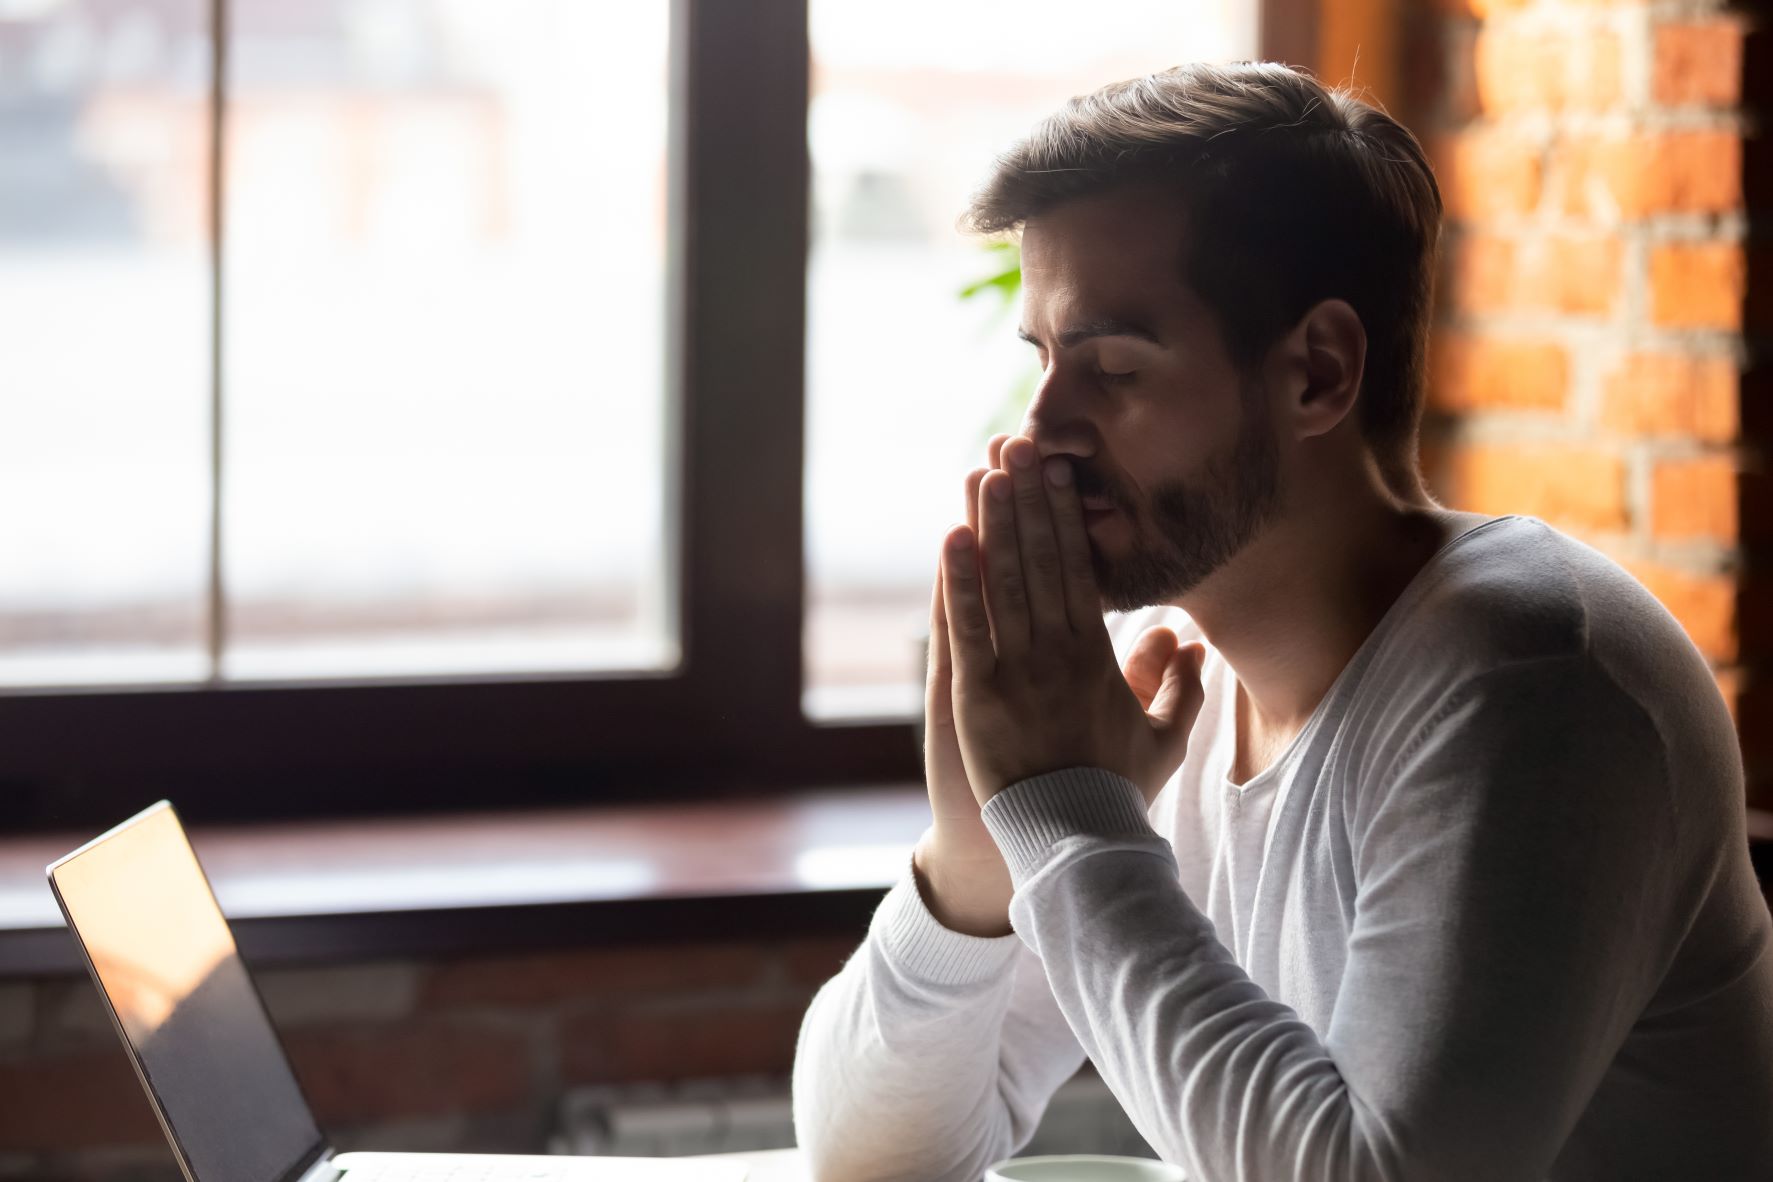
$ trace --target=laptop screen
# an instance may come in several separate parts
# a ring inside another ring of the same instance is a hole
[[[197,1182],[277,1182],[317,1155],[321,1137],[205,877],[172,808],[163,802],[50,868],[50,879],[154,1096],[163,1119]]]

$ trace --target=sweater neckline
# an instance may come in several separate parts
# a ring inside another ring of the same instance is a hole
[[[1359,680],[1359,673],[1413,604],[1433,581],[1429,576],[1457,546],[1476,535],[1502,523],[1524,519],[1512,513],[1483,521],[1453,536],[1431,555],[1384,613],[1320,699],[1306,723],[1270,765],[1240,785],[1229,774],[1237,752],[1237,700],[1239,683],[1234,671],[1222,660],[1224,675],[1221,724],[1229,733],[1230,759],[1220,776],[1224,787],[1242,797],[1276,782],[1282,769],[1301,752],[1345,687]]]

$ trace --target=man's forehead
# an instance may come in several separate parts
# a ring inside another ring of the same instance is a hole
[[[1068,201],[1027,221],[1022,238],[1022,266],[1026,307],[1032,315],[1089,319],[1150,316],[1151,309],[1186,302],[1188,293],[1181,274],[1182,210],[1173,192],[1129,189]]]
[[[1110,256],[1121,264],[1148,265],[1156,272],[1174,274],[1184,245],[1185,210],[1173,186],[1136,185],[1070,199],[1029,218],[1023,227],[1022,246],[1024,269],[1067,265],[1089,257]]]
[[[1111,245],[1094,232],[1072,233],[1064,220],[1030,225],[1024,237],[1022,335],[1037,338],[1049,334],[1062,345],[1066,336],[1082,339],[1092,335],[1121,335],[1154,339],[1168,336],[1198,309],[1198,299],[1182,279],[1178,244],[1127,234]]]

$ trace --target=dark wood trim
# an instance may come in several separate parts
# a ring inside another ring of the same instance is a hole
[[[928,821],[928,802],[919,784],[859,792],[817,792],[731,802],[586,808],[367,821],[191,827],[191,838],[246,958],[254,965],[422,957],[621,942],[842,935],[859,941],[882,892],[903,871],[904,859]],[[86,833],[0,839],[0,976],[80,972],[78,953],[43,880],[43,866],[85,841]]]
[[[885,888],[853,888],[788,894],[521,905],[372,914],[259,918],[232,923],[241,958],[252,968],[505,954],[637,944],[841,937],[861,942]],[[0,933],[0,979],[80,975],[84,970],[78,948],[66,928]]]
[[[1261,59],[1310,68],[1314,72],[1320,69],[1320,6],[1323,0],[1258,0],[1258,54]]]
[[[687,666],[702,714],[766,732],[784,732],[798,718],[801,675],[804,345],[809,166],[806,132],[809,56],[805,5],[769,0],[702,0],[677,6],[683,14],[678,100],[683,141],[674,174],[684,262],[675,353],[681,360],[683,468],[683,636]]]

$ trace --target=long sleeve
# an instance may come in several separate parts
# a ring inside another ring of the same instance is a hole
[[[1027,1141],[1052,1094],[1082,1063],[1082,1051],[1055,1005],[1040,964],[1015,936],[978,938],[947,930],[927,911],[909,870],[881,902],[862,947],[816,995],[801,1028],[792,1081],[797,1142],[819,1182],[976,1182],[990,1163],[1011,1155]]]
[[[1089,1055],[1147,1140],[1203,1182],[1544,1179],[1676,951],[1707,872],[1684,853],[1703,844],[1709,820],[1676,807],[1656,729],[1632,699],[1576,661],[1550,660],[1503,667],[1452,689],[1350,807],[1357,901],[1342,983],[1327,1030],[1316,1031],[1251,980],[1180,886],[1170,846],[1150,828],[1138,789],[1107,771],[1074,768],[1015,784],[988,804],[984,816],[1013,871],[1013,926],[1042,960],[1058,1003]]]

